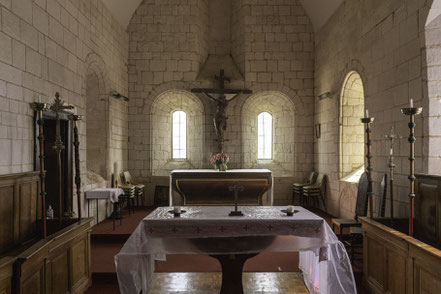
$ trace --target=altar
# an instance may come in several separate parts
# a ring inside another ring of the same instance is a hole
[[[338,239],[324,219],[301,207],[295,207],[297,212],[292,216],[287,216],[282,210],[287,207],[269,206],[241,207],[244,217],[228,217],[231,207],[227,206],[187,206],[179,218],[170,213],[173,207],[160,207],[143,219],[115,258],[116,269],[121,293],[126,294],[143,292],[147,294],[155,271],[154,260],[165,260],[166,254],[207,254],[221,257],[227,255],[232,256],[256,255],[262,252],[300,252],[299,266],[303,273],[304,281],[311,294],[356,294],[355,282],[349,258],[343,245]],[[221,293],[242,293],[239,291],[221,291]],[[223,275],[228,273],[221,262]],[[229,281],[222,278],[223,285]]]
[[[230,189],[234,184],[239,185],[241,189],[238,192],[238,201],[239,205],[267,205],[271,206],[273,203],[273,179],[272,172],[267,169],[234,169],[226,171],[217,171],[210,169],[197,169],[193,170],[172,170],[170,177],[170,190],[169,194],[171,206],[180,205],[234,205],[234,192]]]

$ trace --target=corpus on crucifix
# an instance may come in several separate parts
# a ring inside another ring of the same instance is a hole
[[[204,94],[213,101],[217,103],[217,109],[216,114],[213,120],[214,125],[217,138],[219,152],[223,152],[224,137],[224,133],[227,128],[227,121],[226,110],[229,103],[233,100],[238,97],[239,94],[250,94],[253,92],[251,90],[243,89],[225,89],[225,81],[230,82],[230,79],[224,75],[224,70],[221,68],[219,76],[215,76],[215,80],[219,82],[219,88],[197,88],[191,89],[191,92],[196,93],[202,93]],[[233,97],[227,100],[227,95],[233,95]]]

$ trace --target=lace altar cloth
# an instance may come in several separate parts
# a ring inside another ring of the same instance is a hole
[[[121,293],[126,294],[138,293],[142,290],[146,293],[154,271],[154,260],[165,260],[165,254],[237,254],[267,252],[300,252],[299,266],[303,273],[305,283],[312,294],[352,294],[357,292],[349,258],[343,245],[338,239],[324,219],[301,207],[295,207],[298,212],[291,217],[280,211],[286,207],[271,206],[239,207],[245,216],[233,217],[227,216],[233,207],[220,206],[182,207],[186,212],[179,217],[175,217],[171,212],[172,207],[160,207],[143,219],[120,251],[115,257],[115,263]]]

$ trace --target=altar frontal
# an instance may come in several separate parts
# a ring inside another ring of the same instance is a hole
[[[267,169],[244,169],[230,170],[223,172],[208,170],[175,170],[171,172],[170,179],[170,205],[233,205],[235,202],[235,193],[237,193],[239,205],[273,205],[273,179],[272,172]]]

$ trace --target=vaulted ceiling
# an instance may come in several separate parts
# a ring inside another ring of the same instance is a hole
[[[329,19],[344,0],[299,0],[303,5],[305,10],[309,16],[313,24],[315,30],[317,30],[323,26]],[[133,14],[142,1],[143,0],[103,0],[104,3],[119,22],[126,29]]]

